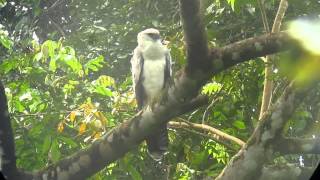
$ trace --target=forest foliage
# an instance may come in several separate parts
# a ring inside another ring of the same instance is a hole
[[[89,1],[57,0],[42,1],[38,0],[0,0],[0,78],[5,87],[12,124],[14,129],[17,160],[18,167],[28,170],[40,169],[90,145],[118,124],[136,114],[136,104],[133,92],[129,61],[136,43],[136,34],[147,27],[157,28],[168,43],[174,63],[173,68],[175,72],[185,64],[185,51],[183,35],[179,13],[178,1],[164,0],[160,1],[152,0],[93,0]],[[240,64],[216,76],[204,86],[201,93],[207,95],[214,104],[183,115],[174,121],[181,119],[196,123],[204,123],[245,141],[249,138],[258,121],[264,80],[264,61],[260,59]],[[239,144],[218,142],[199,131],[180,129],[169,129],[170,142],[169,151],[164,160],[170,179],[195,179],[218,175],[231,158],[240,148]],[[204,21],[210,46],[219,47],[236,41],[265,33],[258,6],[255,0],[204,0],[202,6]],[[315,44],[302,45],[307,53],[299,51],[295,54],[281,53],[276,61],[272,77],[276,87],[273,93],[273,100],[277,99],[293,75],[297,75],[301,82],[306,82],[311,77],[319,76],[319,36],[299,28],[302,24],[292,24],[292,34],[308,34]],[[150,179],[154,177],[153,173],[157,167],[147,154],[144,143],[134,149],[123,158],[111,164],[96,175],[91,179]],[[316,92],[313,97],[309,97],[287,123],[284,134],[290,137],[314,137],[319,130],[319,105],[317,100],[320,94]],[[283,29],[287,29],[290,21],[296,19],[318,20],[320,7],[318,1],[310,0],[292,0],[285,18]],[[289,155],[273,160],[277,163],[289,162],[314,167],[319,157],[315,155]],[[265,0],[265,6],[269,24],[273,21],[279,2],[274,0]],[[310,63],[300,64],[302,59],[311,59]],[[314,32],[319,32],[319,26],[316,26]]]

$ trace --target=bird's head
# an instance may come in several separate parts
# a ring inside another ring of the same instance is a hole
[[[139,32],[137,37],[138,43],[141,47],[142,46],[146,45],[150,43],[154,43],[156,42],[161,43],[160,33],[157,29],[151,28],[147,29],[143,31]]]

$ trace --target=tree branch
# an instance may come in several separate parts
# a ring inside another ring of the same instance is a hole
[[[238,138],[230,135],[219,130],[210,126],[203,124],[191,123],[190,121],[189,123],[183,122],[170,121],[168,124],[169,127],[172,128],[178,129],[181,128],[193,129],[199,131],[205,131],[211,134],[213,136],[209,136],[211,137],[215,140],[220,141],[226,141],[235,143],[241,146],[242,147],[245,143],[245,142]]]
[[[16,179],[18,172],[17,174],[16,159],[15,153],[14,140],[13,133],[9,116],[7,101],[4,88],[1,82],[0,83],[0,123],[1,121],[0,130],[0,171],[3,172],[4,176],[9,179]]]
[[[228,143],[221,140],[216,139],[214,136],[214,135],[207,133],[207,134],[191,129],[185,128],[181,128],[182,129],[188,132],[201,136],[211,139],[223,145],[227,148],[235,151],[237,150],[239,149],[237,149],[233,146],[232,146]],[[176,129],[180,129],[180,128],[176,128]]]
[[[279,152],[282,154],[320,154],[320,138],[316,139],[308,138],[310,139],[292,138],[280,138],[274,145],[274,150]]]
[[[272,31],[274,33],[280,32],[280,30],[281,24],[285,14],[288,7],[288,0],[281,0],[279,4],[278,10],[273,24]]]
[[[265,2],[261,0],[257,0],[259,8],[260,8],[260,12],[261,14],[262,20],[264,27],[265,32],[268,33],[270,32],[269,24],[268,21],[265,9],[264,3]]]
[[[263,118],[262,117],[262,116],[269,107],[272,99],[272,94],[274,83],[272,79],[273,66],[273,62],[274,56],[268,55],[266,58],[265,63],[266,67],[265,68],[265,73],[264,86],[261,105],[259,119]],[[288,4],[287,0],[281,0],[278,9],[273,25],[271,32],[274,33],[278,33],[280,30],[281,23],[285,14]],[[265,28],[266,32],[269,32],[269,29],[266,17],[267,16],[263,16],[263,18],[265,22],[264,24],[267,24],[267,26],[265,25]],[[265,11],[264,14],[262,11],[264,11],[264,7],[261,1],[261,0],[257,1],[260,2],[261,6],[261,12],[265,15]]]
[[[289,164],[288,165],[282,166],[272,166],[264,167],[262,171],[262,176],[258,179],[261,180],[271,180],[269,179],[276,180],[305,180],[310,178],[314,170],[314,168],[303,167],[299,167]]]
[[[48,8],[44,10],[43,9],[43,13],[48,13],[54,10],[57,6],[61,5],[64,1],[65,0],[58,0],[56,1]]]
[[[214,48],[210,50],[210,54],[209,58],[210,58],[213,65],[213,73],[215,74],[220,72],[230,67],[242,62],[247,61],[251,59],[276,53],[281,51],[288,50],[291,45],[297,43],[291,38],[289,36],[286,32],[281,32],[279,33],[275,33],[263,35],[256,37],[236,42],[221,48]]]
[[[61,35],[62,37],[66,37],[66,35],[62,27],[51,18],[50,15],[46,15],[47,18],[48,16],[48,18],[52,23],[55,28],[56,26],[56,28]]]
[[[211,70],[211,65],[208,60],[208,47],[206,34],[204,25],[202,19],[202,15],[200,9],[200,0],[180,0],[181,17],[182,23],[183,21],[183,26],[185,37],[186,48],[187,54],[187,65],[186,69],[188,73],[194,73],[194,70],[197,69],[209,71]]]

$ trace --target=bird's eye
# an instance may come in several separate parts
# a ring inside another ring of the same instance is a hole
[[[160,35],[155,33],[148,33],[146,34],[154,40],[156,40],[160,39]]]

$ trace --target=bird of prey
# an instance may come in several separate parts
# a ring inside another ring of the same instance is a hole
[[[162,44],[159,31],[153,28],[149,28],[139,33],[137,37],[138,45],[135,49],[133,55],[131,59],[131,65],[133,84],[136,99],[139,110],[150,107],[152,110],[153,103],[161,97],[169,86],[169,82],[172,74],[171,63],[171,58],[169,50]],[[148,137],[146,139],[147,146],[149,154],[153,159],[157,161],[161,160],[168,147],[168,138],[167,125],[166,123],[162,125]]]

